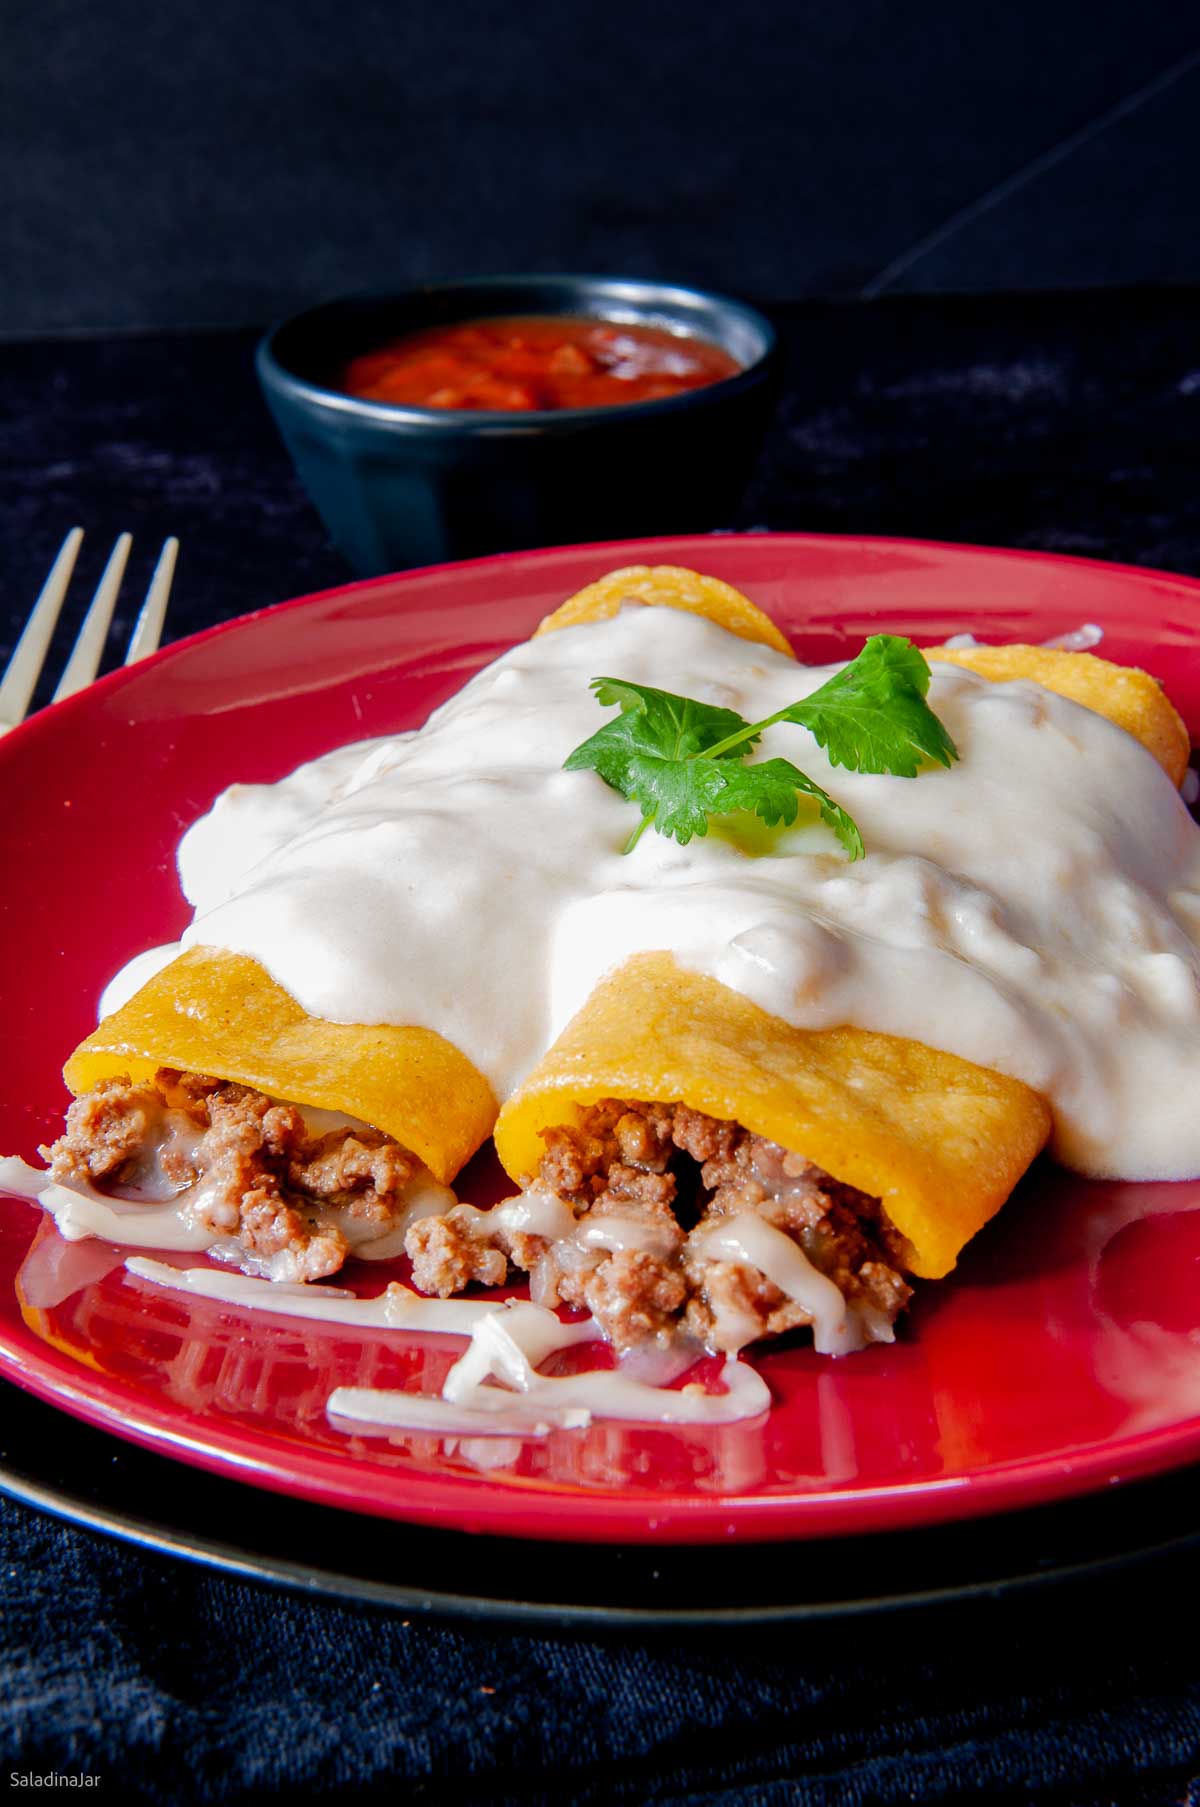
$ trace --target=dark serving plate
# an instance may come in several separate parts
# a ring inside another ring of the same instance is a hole
[[[0,1383],[0,1492],[66,1521],[226,1573],[276,1584],[297,1592],[446,1617],[581,1631],[701,1627],[745,1628],[863,1616],[911,1606],[997,1597],[1044,1584],[1100,1577],[1157,1559],[1200,1553],[1200,1467],[1120,1487],[1086,1499],[932,1528],[793,1544],[753,1544],[716,1550],[610,1545],[595,1549],[542,1543],[533,1562],[529,1543],[393,1524],[251,1489],[115,1440],[5,1383]],[[236,1537],[214,1535],[213,1527],[236,1527]]]

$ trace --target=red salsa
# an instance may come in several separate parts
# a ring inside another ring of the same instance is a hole
[[[666,398],[720,381],[742,368],[721,346],[652,326],[566,316],[500,317],[459,323],[402,336],[350,361],[341,372],[340,386],[354,396],[388,403],[448,410],[533,411],[602,407]]]

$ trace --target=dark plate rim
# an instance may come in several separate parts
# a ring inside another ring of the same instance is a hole
[[[576,1599],[528,1600],[504,1591],[492,1594],[374,1579],[329,1564],[307,1564],[194,1530],[166,1515],[138,1513],[29,1472],[0,1453],[0,1495],[76,1528],[100,1534],[131,1547],[292,1594],[465,1623],[476,1621],[542,1630],[553,1628],[595,1633],[716,1628],[732,1631],[796,1624],[814,1624],[986,1600],[1118,1573],[1132,1566],[1200,1551],[1200,1512],[1193,1528],[1131,1544],[1124,1539],[1076,1560],[1037,1559],[1032,1542],[1015,1562],[984,1578],[847,1594],[841,1598],[695,1607],[603,1605]],[[994,1513],[952,1526],[955,1535],[994,1550],[998,1532],[1072,1525],[1072,1539],[1115,1504],[1135,1509],[1156,1489],[1200,1487],[1199,1463],[1169,1475],[1127,1482],[1113,1492]],[[906,1573],[906,1556],[938,1527],[916,1527],[870,1534],[858,1541],[893,1556],[896,1574]],[[684,1563],[697,1553],[687,1545],[661,1550],[609,1544],[593,1547],[602,1560],[616,1562],[624,1551],[636,1562]],[[276,1509],[297,1519],[315,1513],[325,1522],[354,1529],[359,1515],[345,1509],[276,1497]],[[731,1558],[787,1552],[812,1555],[812,1540],[778,1539],[730,1550]],[[136,1447],[136,1459],[169,1480],[179,1473],[170,1457]],[[511,1551],[519,1540],[471,1534],[472,1550]],[[555,1561],[580,1553],[579,1545],[522,1545],[542,1548]],[[96,1428],[68,1417],[69,1434],[104,1435]],[[241,1490],[238,1480],[216,1476],[221,1489]],[[844,1537],[820,1540],[825,1546],[846,1545]],[[37,1410],[55,1410],[48,1402],[36,1401]],[[705,1553],[719,1562],[720,1548]]]

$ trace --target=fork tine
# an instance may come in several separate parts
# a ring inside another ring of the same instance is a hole
[[[83,536],[83,528],[75,527],[66,536],[10,661],[0,688],[0,722],[14,724],[23,720],[46,655],[46,651],[63,603]]]
[[[123,533],[116,542],[87,613],[67,664],[52,699],[57,702],[73,694],[93,681],[99,666],[132,541],[130,533]]]
[[[126,665],[135,663],[157,649],[161,636],[166,607],[172,584],[179,543],[175,537],[169,537],[164,544],[131,638],[125,660]]]

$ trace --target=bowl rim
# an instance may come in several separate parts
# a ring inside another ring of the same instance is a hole
[[[779,334],[768,316],[741,298],[689,284],[632,276],[579,272],[516,272],[449,279],[397,289],[365,289],[326,298],[271,324],[258,343],[254,359],[260,382],[267,392],[283,390],[312,409],[382,427],[401,426],[446,434],[542,433],[684,411],[712,400],[724,400],[763,381],[779,351]],[[275,347],[281,336],[316,316],[365,305],[407,302],[462,292],[514,289],[523,285],[569,289],[590,287],[630,291],[625,297],[615,296],[613,305],[624,305],[634,317],[649,314],[655,304],[702,302],[732,313],[758,333],[763,347],[751,361],[725,377],[674,396],[580,408],[545,410],[493,410],[439,409],[366,399],[301,376],[281,359]]]

